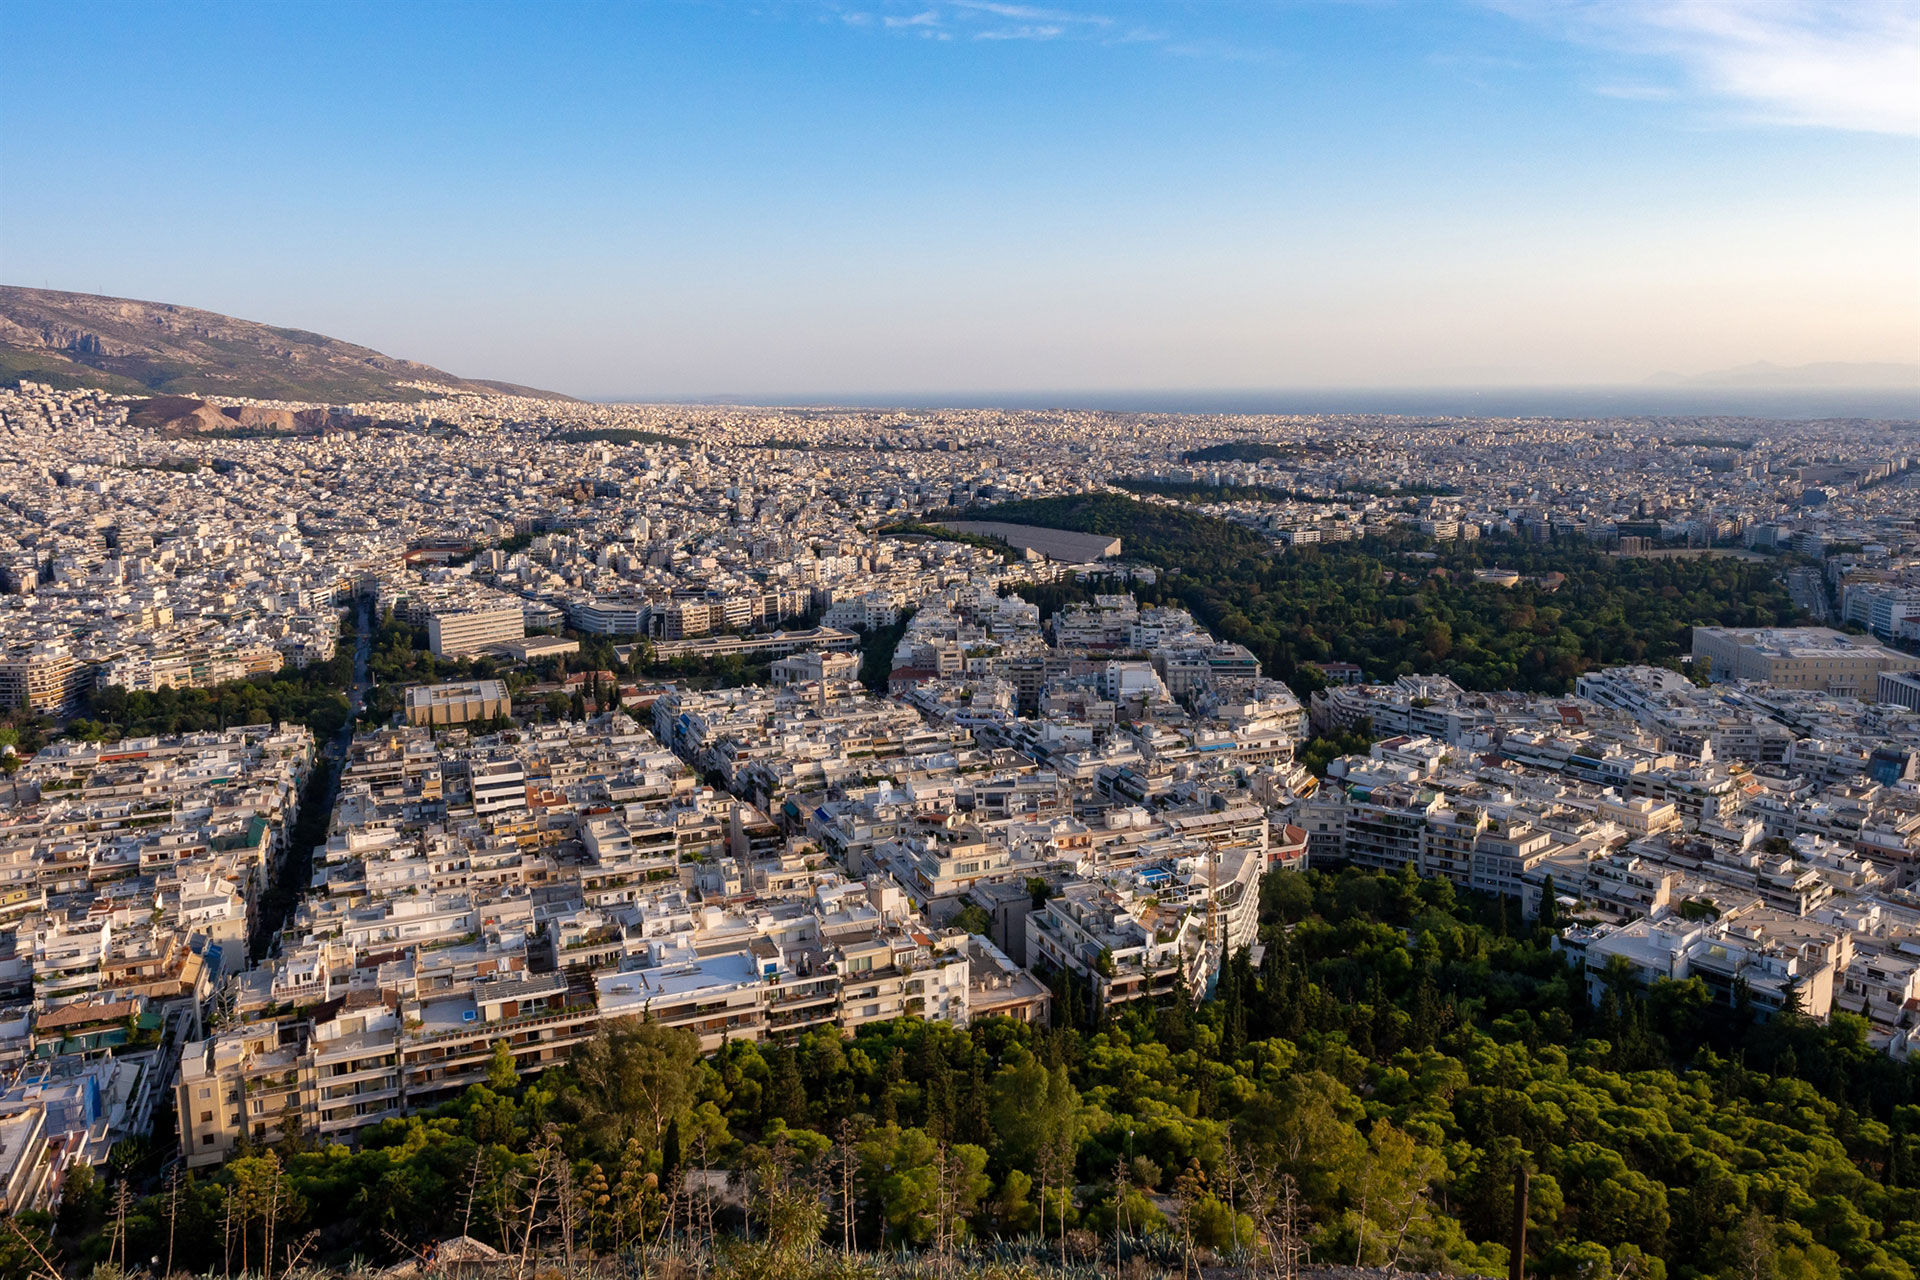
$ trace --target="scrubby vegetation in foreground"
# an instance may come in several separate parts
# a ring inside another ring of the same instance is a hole
[[[827,1029],[789,1045],[732,1044],[702,1060],[689,1034],[639,1022],[608,1026],[565,1067],[522,1081],[503,1054],[489,1082],[431,1113],[383,1122],[355,1149],[295,1139],[169,1183],[151,1176],[128,1203],[123,1237],[109,1186],[76,1179],[56,1222],[22,1223],[79,1276],[113,1253],[198,1273],[354,1257],[390,1259],[463,1232],[507,1253],[612,1257],[641,1244],[735,1251],[746,1273],[758,1247],[796,1257],[834,1247],[913,1251],[924,1259],[1002,1246],[1068,1264],[1144,1250],[1156,1258],[1271,1260],[1290,1238],[1319,1261],[1504,1274],[1516,1169],[1531,1170],[1527,1274],[1552,1277],[1861,1276],[1908,1280],[1920,1264],[1914,1071],[1869,1050],[1860,1018],[1840,1012],[1826,1026],[1789,1014],[1766,1026],[1712,1002],[1697,979],[1638,994],[1621,974],[1596,1009],[1540,929],[1521,929],[1499,901],[1458,900],[1445,882],[1349,872],[1274,875],[1266,885],[1264,965],[1237,956],[1207,1003],[1128,1008],[1094,1026],[1048,1029],[991,1019],[964,1029],[912,1020],[866,1026],[850,1040]],[[16,1238],[0,1269],[21,1275],[35,1266]]]

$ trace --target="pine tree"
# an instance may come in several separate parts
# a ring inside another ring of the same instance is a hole
[[[1316,1030],[1324,1020],[1319,1015],[1321,1011],[1314,1005],[1315,991],[1304,966],[1297,966],[1292,970],[1291,991],[1287,1004],[1288,1016],[1283,1032],[1289,1039],[1298,1040],[1309,1027],[1309,1014],[1315,1015]]]
[[[1218,1080],[1208,1064],[1202,1062],[1198,1066],[1195,1076],[1195,1112],[1197,1118],[1206,1119],[1213,1117],[1218,1109],[1219,1101]]]
[[[488,1087],[499,1093],[509,1093],[517,1087],[519,1082],[518,1070],[508,1041],[504,1038],[495,1041],[488,1073]]]
[[[1285,933],[1278,933],[1265,954],[1259,980],[1261,1003],[1255,1025],[1258,1038],[1287,1033],[1291,959]]]

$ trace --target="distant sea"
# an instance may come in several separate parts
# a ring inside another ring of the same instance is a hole
[[[947,393],[676,397],[666,402],[802,407],[1077,409],[1155,413],[1285,415],[1349,414],[1494,418],[1535,417],[1582,419],[1617,417],[1699,418],[1732,417],[1807,420],[1840,418],[1920,421],[1920,388],[1730,388],[1612,386],[1599,388],[1511,387],[1492,388],[1236,390],[951,392]],[[635,402],[664,402],[654,397],[636,397]]]

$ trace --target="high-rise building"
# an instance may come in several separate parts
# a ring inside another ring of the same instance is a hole
[[[518,601],[496,607],[434,612],[427,617],[431,651],[438,657],[465,657],[492,645],[523,638],[525,634],[524,613]]]
[[[38,712],[57,712],[71,710],[77,706],[81,696],[92,682],[93,670],[62,649],[37,649],[31,652],[10,654],[0,658],[0,708],[23,709]]]

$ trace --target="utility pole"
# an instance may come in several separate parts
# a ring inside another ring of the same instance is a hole
[[[173,1269],[175,1235],[176,1231],[183,1166],[176,1164],[170,1173],[168,1183],[168,1246],[166,1267],[162,1274],[163,1278],[172,1275]]]
[[[125,1273],[126,1215],[131,1198],[131,1194],[124,1175],[116,1185],[114,1201],[115,1227],[108,1254],[108,1262],[113,1262],[115,1250],[119,1251],[121,1274]]]

